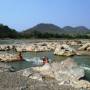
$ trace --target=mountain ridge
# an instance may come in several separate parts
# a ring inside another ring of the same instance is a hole
[[[85,34],[90,33],[90,30],[84,26],[70,27],[72,26],[66,26],[62,28],[56,25],[52,24],[51,24],[42,23],[38,24],[35,26],[31,28],[27,29],[21,32],[25,34],[29,34],[33,32],[34,31],[38,31],[42,33],[46,33],[46,32],[54,34]]]

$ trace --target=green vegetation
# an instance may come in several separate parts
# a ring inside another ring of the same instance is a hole
[[[40,39],[40,38],[44,39],[49,38],[47,39],[55,38],[59,38],[57,39],[62,38],[73,39],[78,38],[83,39],[81,38],[85,39],[89,39],[90,37],[90,36],[86,35],[79,35],[81,34],[76,35],[62,34],[53,34],[46,32],[47,33],[42,33],[38,31],[32,31],[31,34],[23,34],[22,37],[27,38],[36,38]]]
[[[51,24],[46,24],[43,23],[39,24],[35,26],[32,28],[26,30],[20,33],[26,38],[69,38],[67,39],[71,38],[73,39],[76,38],[83,38],[87,39],[90,38],[90,30],[87,28],[83,26],[75,27],[67,26],[63,28],[61,28],[55,25]]]
[[[15,30],[14,29],[10,29],[8,26],[1,24],[0,25],[0,38],[18,38],[19,37],[19,33]]]
[[[5,25],[1,24],[0,25],[0,38],[16,38],[14,39],[20,38],[18,39],[23,38],[36,38],[40,39],[40,38],[44,39],[48,38],[46,39],[59,38],[57,39],[62,38],[73,39],[78,38],[83,39],[81,38],[86,39],[90,39],[90,30],[82,26],[83,27],[79,27],[73,28],[69,26],[67,26],[63,28],[59,28],[58,26],[51,24],[40,24],[30,29],[20,32],[18,32],[14,29],[12,29]]]

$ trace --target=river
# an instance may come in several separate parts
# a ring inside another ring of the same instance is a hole
[[[66,59],[69,57],[60,56],[58,56],[54,55],[52,51],[48,52],[36,52],[38,53],[34,52],[23,52],[23,57],[26,58],[30,59],[31,58],[38,57],[43,58],[41,57],[46,56],[52,60],[53,63],[54,61],[57,62],[61,62],[61,61]],[[85,69],[86,76],[85,77],[86,79],[90,81],[90,56],[88,55],[79,56],[75,55],[77,56],[70,57],[71,58],[76,62],[83,68]],[[17,70],[19,70],[27,68],[34,66],[36,66],[34,64],[30,62],[24,61],[21,62],[21,61],[17,62],[14,62],[6,63],[12,66]],[[9,44],[7,43],[11,44],[9,43],[14,43],[17,41],[10,40],[12,41],[8,40],[9,41],[5,40],[0,40],[1,44],[6,44],[4,43]]]
[[[62,56],[57,56],[52,53],[54,52],[36,52],[38,53],[32,52],[23,52],[23,57],[26,58],[30,59],[31,58],[38,57],[42,58],[43,56],[47,56],[50,60],[51,58],[51,62],[60,62],[68,58],[68,57]],[[72,58],[76,63],[77,61],[77,65],[78,64],[83,68],[85,69],[85,74],[86,72],[85,79],[86,79],[90,81],[90,56],[73,56],[69,58]],[[14,67],[16,71],[27,68],[34,66],[37,66],[31,62],[23,61],[18,61],[16,62],[9,62],[8,64]]]

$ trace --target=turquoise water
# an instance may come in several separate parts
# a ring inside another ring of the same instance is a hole
[[[74,56],[73,58],[75,61],[76,62],[83,68],[85,69],[85,79],[89,80],[90,82],[90,56]]]
[[[53,52],[37,52],[39,53],[33,52],[23,52],[23,55],[24,59],[30,59],[35,57],[39,57],[42,58],[43,56],[47,56],[51,61],[52,62],[56,61],[59,62],[66,59],[68,57],[58,56],[54,55]],[[27,68],[34,66],[37,66],[37,64],[33,64],[32,62],[24,61],[17,61],[15,62],[9,62],[8,64],[14,67],[16,71],[19,70]],[[10,53],[12,53],[11,51]]]

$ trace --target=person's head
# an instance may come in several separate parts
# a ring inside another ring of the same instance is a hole
[[[48,57],[45,56],[43,59],[43,64],[49,63]]]

